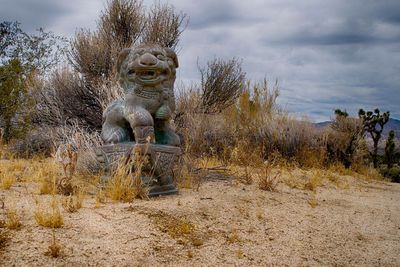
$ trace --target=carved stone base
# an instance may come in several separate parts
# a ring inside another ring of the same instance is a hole
[[[106,182],[111,177],[113,172],[118,166],[119,162],[134,162],[126,160],[130,157],[134,157],[139,154],[148,157],[148,164],[142,168],[142,182],[150,187],[149,194],[150,197],[164,195],[176,194],[178,192],[175,185],[173,177],[173,170],[181,155],[181,149],[178,147],[148,143],[149,144],[139,144],[132,142],[128,142],[126,143],[122,143],[106,145],[96,148],[96,155],[99,162],[103,167],[105,174],[103,181]]]

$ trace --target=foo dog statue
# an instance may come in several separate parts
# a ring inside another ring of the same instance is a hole
[[[125,93],[125,100],[116,100],[107,107],[103,115],[104,122],[101,135],[104,143],[119,143],[134,140],[139,143],[144,142],[143,137],[150,136],[156,143],[177,146],[181,144],[178,136],[172,128],[169,122],[175,109],[175,102],[173,88],[176,75],[176,68],[178,68],[178,61],[175,52],[168,48],[163,48],[157,45],[142,45],[135,48],[129,48],[125,49],[120,53],[117,64],[117,70],[119,71],[120,83]],[[153,127],[154,133],[149,132]]]
[[[113,102],[106,108],[103,114],[103,122],[101,136],[106,145],[99,148],[97,154],[99,161],[104,164],[105,169],[112,170],[120,159],[136,150],[149,157],[152,170],[152,177],[143,177],[150,186],[150,196],[176,193],[177,191],[173,183],[172,174],[173,166],[181,154],[179,137],[175,132],[170,123],[172,115],[175,110],[175,103],[173,87],[176,76],[176,70],[179,66],[177,56],[173,50],[153,44],[146,44],[131,48],[127,48],[121,51],[117,63],[117,69],[119,76],[119,82],[125,93],[124,99],[120,99]]]

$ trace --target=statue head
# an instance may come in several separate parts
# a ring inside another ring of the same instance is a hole
[[[179,65],[176,53],[171,49],[162,47],[156,44],[143,44],[136,47],[128,48],[122,50],[118,57],[117,68],[119,75],[120,84],[126,93],[131,92],[135,86],[161,88],[172,88],[176,77],[176,69]]]

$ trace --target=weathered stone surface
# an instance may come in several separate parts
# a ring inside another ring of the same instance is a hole
[[[142,156],[148,156],[149,164],[142,169],[142,180],[150,186],[149,196],[153,196],[171,194],[177,193],[173,177],[173,171],[175,164],[177,164],[181,155],[181,148],[172,146],[153,144],[149,143],[145,144],[137,144],[133,142],[127,142],[125,143],[113,144],[101,146],[96,149],[96,154],[99,161],[102,164],[106,174],[105,179],[106,180],[110,177],[113,171],[117,168],[119,163],[124,161],[129,157],[134,157],[138,153]]]
[[[150,196],[177,193],[174,183],[172,171],[181,154],[179,137],[175,132],[170,123],[172,115],[175,110],[175,101],[173,88],[178,64],[177,56],[171,49],[150,44],[124,49],[119,56],[117,66],[121,86],[125,93],[124,99],[120,99],[113,102],[107,107],[103,114],[103,123],[101,137],[106,145],[97,148],[97,157],[109,177],[112,172],[121,160],[137,155],[131,152],[139,152],[141,156],[146,156],[150,159],[148,166],[144,166],[142,173],[142,181],[150,184]]]
[[[178,61],[175,52],[168,48],[163,48],[157,45],[142,45],[135,48],[127,48],[122,51],[118,59],[117,68],[119,72],[120,83],[125,93],[125,98],[117,100],[110,104],[105,110],[103,115],[104,123],[102,127],[102,139],[107,144],[134,141],[141,144],[148,136],[154,143],[176,146],[180,145],[179,137],[175,132],[170,123],[171,116],[175,110],[175,101],[173,87],[176,75],[176,69],[178,66]]]

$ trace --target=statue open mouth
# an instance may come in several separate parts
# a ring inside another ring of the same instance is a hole
[[[151,85],[157,84],[165,80],[165,79],[168,75],[168,70],[163,70],[156,68],[136,68],[129,71],[129,75],[134,75],[136,81],[142,84]]]

